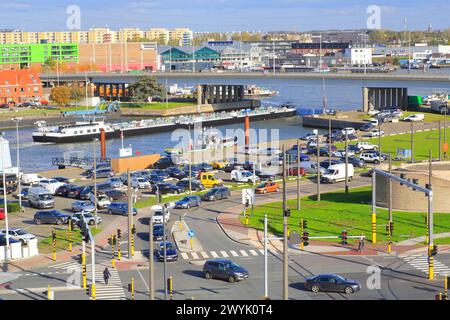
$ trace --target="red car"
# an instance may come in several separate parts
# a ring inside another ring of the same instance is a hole
[[[5,212],[4,208],[0,208],[0,220],[6,219],[5,218]]]

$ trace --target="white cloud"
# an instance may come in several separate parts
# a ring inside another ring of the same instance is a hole
[[[0,3],[0,7],[1,9],[18,10],[28,10],[32,8],[31,4],[25,3]]]

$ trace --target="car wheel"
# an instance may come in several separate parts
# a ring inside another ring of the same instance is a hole
[[[95,224],[94,220],[90,220],[92,221],[89,221],[89,225],[91,226]]]
[[[379,161],[377,160],[374,161],[375,164],[379,164]]]
[[[236,278],[233,276],[229,276],[228,281],[229,283],[233,283],[236,282]]]
[[[209,272],[205,272],[204,275],[205,279],[209,280],[212,279],[212,274]]]
[[[179,192],[180,191],[176,190],[175,189],[174,194],[178,194]]]
[[[320,291],[320,287],[317,285],[313,285],[311,289],[311,291],[316,293]]]
[[[41,225],[41,221],[39,219],[35,219],[34,221],[36,225]]]
[[[352,294],[354,291],[352,287],[346,287],[345,289],[345,293],[348,294]]]
[[[64,222],[60,219],[57,219],[56,222],[57,225],[62,225],[63,223]]]

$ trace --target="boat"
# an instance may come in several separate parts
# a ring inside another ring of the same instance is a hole
[[[250,86],[246,86],[244,96],[247,97],[252,98],[267,97],[277,96],[280,92],[272,90],[256,86],[257,85],[252,85]]]
[[[172,131],[182,128],[187,129],[194,126],[199,123],[204,126],[222,125],[243,122],[247,114],[252,121],[258,121],[295,116],[297,113],[297,108],[289,106],[281,106],[275,107],[269,106],[267,107],[262,107],[251,110],[238,110],[238,111],[203,113],[199,115],[183,115],[172,117],[136,120],[131,122],[111,123],[105,123],[103,118],[101,119],[82,120],[69,125],[53,127],[49,127],[45,121],[41,121],[37,122],[37,128],[32,134],[33,141],[43,143],[74,143],[90,141],[100,137],[100,132],[103,128],[107,138],[121,138],[122,135],[128,136],[132,136]],[[220,141],[221,145],[229,142]]]

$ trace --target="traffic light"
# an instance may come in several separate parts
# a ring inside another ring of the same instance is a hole
[[[286,217],[290,217],[291,215],[290,207],[289,209],[288,207],[285,211],[284,217],[285,216]]]
[[[89,233],[88,229],[82,229],[81,232],[81,236],[83,241],[85,242],[89,242]]]
[[[120,240],[121,238],[121,229],[117,229],[117,236]]]
[[[303,228],[306,229],[307,229],[308,225],[307,227],[307,220],[303,220]]]
[[[133,235],[136,235],[136,229],[135,225],[133,225],[131,231]]]
[[[437,245],[433,245],[433,248],[431,250],[431,256],[436,256],[438,253],[438,247]]]
[[[130,282],[128,285],[128,292],[130,292],[131,294],[132,290],[132,285]]]
[[[54,230],[52,230],[52,241],[56,241],[56,231]]]
[[[301,229],[304,229],[304,221],[305,220],[301,219],[299,225]]]
[[[245,207],[248,208],[249,208],[250,204],[248,199],[246,199]]]
[[[348,235],[347,230],[346,232],[345,230],[341,232],[341,243],[342,245],[346,245],[348,244],[347,239],[348,239]]]
[[[308,246],[309,244],[309,234],[308,232],[304,232],[303,234],[302,241],[304,246]]]
[[[390,233],[391,235],[393,232],[394,228],[394,224],[392,221],[387,224],[389,225],[386,225],[386,231]]]

